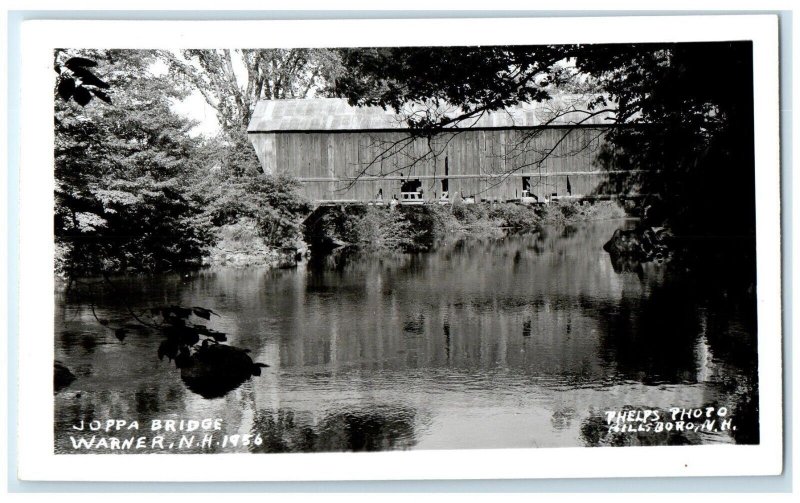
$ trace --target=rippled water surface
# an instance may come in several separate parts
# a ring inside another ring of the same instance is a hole
[[[431,253],[385,257],[364,255],[328,259],[323,264],[287,270],[223,269],[180,275],[115,277],[115,289],[93,287],[97,316],[114,326],[131,325],[123,342],[96,321],[86,288],[56,292],[56,357],[78,377],[55,395],[56,451],[72,452],[73,425],[94,419],[138,420],[145,431],[153,419],[222,418],[222,434],[259,434],[261,445],[207,446],[202,450],[267,452],[402,449],[482,448],[758,442],[754,305],[723,290],[655,265],[616,272],[602,246],[617,227],[633,225],[624,221],[610,221],[497,239],[452,240]],[[157,357],[161,335],[136,329],[127,311],[170,304],[209,307],[222,316],[212,317],[209,326],[227,333],[229,344],[250,350],[251,357],[270,366],[221,398],[207,399],[188,388],[174,365]],[[602,424],[604,410],[701,406],[729,406],[737,428],[726,432],[611,435]],[[126,439],[131,431],[109,433]]]

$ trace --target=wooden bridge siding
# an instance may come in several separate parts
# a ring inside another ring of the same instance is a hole
[[[312,200],[346,199],[371,200],[381,188],[386,200],[401,190],[399,180],[363,181],[344,191],[347,182],[331,182],[332,177],[355,177],[383,148],[376,141],[392,142],[404,138],[404,132],[393,133],[333,132],[329,133],[276,133],[253,135],[253,142],[260,159],[273,157],[276,172],[290,175],[300,179],[314,178],[326,181],[304,181],[305,193]],[[438,197],[441,192],[441,180],[444,176],[444,156],[449,157],[450,194],[480,194],[481,198],[511,199],[520,195],[522,186],[520,177],[511,177],[494,188],[480,193],[497,181],[479,178],[457,179],[452,176],[503,173],[508,169],[531,164],[522,171],[537,173],[534,162],[538,154],[528,151],[506,165],[502,156],[507,145],[521,138],[525,130],[480,130],[462,132],[454,136],[436,161],[426,160],[418,163],[410,170],[406,168],[401,170],[404,176],[412,178],[421,175],[437,175],[435,187],[431,187],[431,180],[422,180],[427,199],[435,191]],[[541,168],[542,175],[598,170],[595,150],[574,151],[589,137],[596,136],[601,130],[594,128],[582,128],[571,131]],[[573,194],[591,194],[608,176],[587,173],[586,175],[569,175]],[[556,192],[560,195],[566,195],[566,177],[550,176],[542,179],[543,186],[538,186],[538,179],[533,174],[531,181],[533,192],[540,195]],[[397,155],[374,164],[368,171],[372,174],[381,173],[399,175],[398,169],[406,160]],[[548,148],[555,144],[566,132],[562,129],[543,130],[532,142],[537,150]],[[420,155],[427,151],[426,139],[417,139],[407,150],[410,155]]]

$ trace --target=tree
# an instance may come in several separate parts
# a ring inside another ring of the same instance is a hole
[[[389,142],[376,138],[372,141],[380,153],[377,158],[363,165],[360,174],[367,175],[372,167],[390,159],[404,158],[404,162],[397,164],[391,173],[406,171],[421,161],[439,158],[454,137],[473,126],[487,113],[501,111],[518,103],[548,101],[547,117],[539,117],[545,125],[552,122],[564,123],[567,117],[576,128],[597,116],[615,111],[613,107],[597,99],[597,90],[591,81],[581,77],[565,58],[565,46],[498,46],[494,47],[418,47],[341,49],[341,58],[344,68],[336,82],[333,94],[347,98],[351,105],[391,107],[408,128],[405,137]],[[516,167],[510,171],[496,174],[499,183],[512,173],[533,165],[521,163],[521,159],[536,148],[536,140],[543,132],[539,130],[527,130],[502,148],[505,164]],[[572,129],[563,129],[562,141],[552,148],[537,153],[533,167],[540,167],[569,135]],[[598,147],[600,137],[591,137],[579,142],[568,142],[575,151]],[[413,146],[422,137],[428,147],[421,151]],[[558,106],[550,98],[559,95]]]
[[[313,92],[319,92],[329,79],[334,78],[339,65],[336,52],[324,49],[249,49],[233,50],[223,49],[219,50],[184,50],[178,54],[168,51],[162,51],[161,55],[168,64],[171,72],[201,94],[209,105],[217,111],[222,131],[228,134],[245,131],[256,103],[261,99],[307,98]]]
[[[96,70],[113,91],[113,104],[94,102],[81,106],[73,101],[56,100],[55,113],[56,242],[61,252],[61,268],[69,275],[130,270],[166,270],[198,263],[210,241],[207,224],[199,220],[201,202],[191,189],[191,176],[195,168],[193,153],[196,142],[187,134],[194,124],[171,111],[169,99],[183,96],[168,78],[154,76],[149,70],[156,58],[152,51],[93,50],[89,51],[61,51],[56,58],[83,58],[97,62]]]
[[[205,50],[161,51],[158,56],[167,64],[171,76],[183,85],[187,92],[195,90],[216,110],[222,134],[205,142],[198,150],[206,169],[197,182],[204,189],[206,202],[204,213],[214,226],[237,225],[241,227],[253,224],[266,245],[279,248],[300,241],[300,219],[308,210],[308,203],[296,194],[296,183],[284,178],[266,178],[247,136],[247,127],[256,103],[262,99],[303,98],[313,94],[324,94],[329,82],[335,80],[339,67],[338,52],[325,49],[243,49],[239,50]]]
[[[717,43],[686,43],[662,45],[601,46],[584,46],[576,49],[576,65],[579,70],[592,76],[617,105],[617,126],[610,134],[609,162],[618,166],[648,168],[648,175],[638,181],[643,192],[659,195],[650,199],[653,210],[651,219],[654,224],[666,223],[682,234],[702,234],[708,231],[729,236],[755,236],[755,186],[753,122],[752,45],[748,42],[721,42]]]
[[[99,78],[89,69],[97,66],[97,62],[86,58],[78,57],[68,57],[64,60],[60,57],[67,52],[62,49],[55,49],[54,54],[54,69],[58,75],[56,82],[56,94],[65,101],[72,99],[82,106],[86,106],[95,97],[110,104],[112,100],[105,90],[109,88],[109,84]]]
[[[650,224],[668,224],[687,234],[711,228],[727,233],[752,234],[754,218],[752,114],[752,48],[748,42],[735,43],[582,45],[560,46],[373,48],[341,50],[344,71],[336,84],[335,93],[348,99],[353,106],[378,105],[405,114],[411,136],[424,137],[446,136],[448,126],[466,127],[481,114],[524,102],[545,101],[561,91],[583,94],[582,105],[554,111],[554,115],[578,112],[582,118],[606,110],[614,110],[615,120],[604,158],[611,168],[647,169],[650,175],[632,178],[642,192],[653,194],[647,204],[655,209],[648,214]],[[540,164],[552,152],[538,152]],[[509,150],[526,148],[524,140]]]
[[[522,102],[542,101],[550,98],[550,87],[564,75],[557,63],[563,59],[563,51],[555,47],[506,46],[502,47],[417,47],[345,49],[340,52],[344,70],[336,82],[335,93],[348,98],[350,105],[391,107],[399,114],[407,113],[408,124],[417,134],[436,133],[445,127],[463,124],[483,113],[498,110]],[[408,104],[423,104],[424,108],[407,109]],[[451,113],[437,113],[443,108]]]

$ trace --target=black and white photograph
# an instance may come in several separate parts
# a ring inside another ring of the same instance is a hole
[[[73,458],[236,454],[249,460],[300,454],[417,451],[479,452],[498,449],[532,452],[573,448],[624,455],[645,446],[653,457],[678,445],[690,451],[708,446],[757,447],[775,428],[763,424],[763,337],[780,346],[780,328],[762,334],[760,256],[757,181],[773,172],[759,167],[755,118],[761,106],[754,81],[754,41],[743,38],[608,43],[588,41],[571,43],[336,45],[189,48],[180,45],[142,48],[79,45],[52,48],[49,79],[53,136],[38,147],[52,152],[53,333],[37,345],[52,356],[52,455]]]

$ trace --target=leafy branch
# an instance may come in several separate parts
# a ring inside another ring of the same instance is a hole
[[[95,75],[89,68],[97,67],[97,62],[88,58],[78,57],[70,57],[63,64],[59,63],[59,56],[63,51],[58,49],[55,53],[54,69],[58,75],[56,82],[56,93],[65,101],[73,100],[81,106],[86,106],[95,97],[109,104],[113,102],[106,90],[110,89],[110,85]]]

